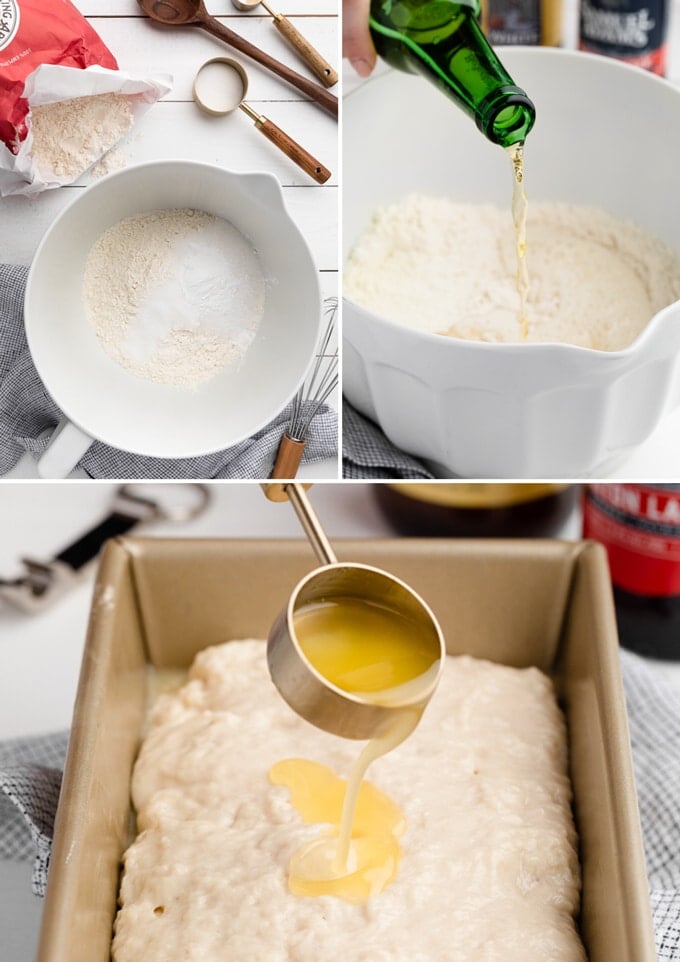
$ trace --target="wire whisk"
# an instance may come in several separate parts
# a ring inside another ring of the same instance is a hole
[[[311,423],[321,408],[338,384],[338,346],[332,347],[338,309],[338,298],[329,298],[326,302],[325,316],[326,322],[318,348],[315,360],[307,377],[294,398],[290,423],[281,440],[272,472],[270,478],[294,478],[302,458]]]

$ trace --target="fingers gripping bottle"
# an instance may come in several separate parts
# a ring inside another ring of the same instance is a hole
[[[513,82],[488,42],[480,26],[480,0],[457,3],[450,0],[372,0],[369,20],[372,37],[378,54],[393,67],[404,72],[420,73],[473,118],[481,132],[491,141],[505,148],[523,143],[534,122],[536,109],[526,93]]]

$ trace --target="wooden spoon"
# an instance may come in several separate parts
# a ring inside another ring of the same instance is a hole
[[[278,61],[228,28],[208,13],[202,0],[137,0],[143,10],[153,21],[169,26],[196,25],[267,68],[308,96],[334,117],[338,115],[338,99],[327,90]]]

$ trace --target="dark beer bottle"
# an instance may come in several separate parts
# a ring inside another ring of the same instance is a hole
[[[575,506],[577,491],[574,485],[542,483],[394,483],[374,485],[376,500],[397,533],[405,535],[479,537],[536,537],[557,535]]]
[[[451,0],[372,0],[369,20],[372,37],[378,54],[393,67],[399,70],[424,76],[473,118],[481,132],[491,141],[505,148],[523,143],[534,122],[536,109],[526,93],[513,82],[485,37],[479,22],[480,0],[456,3]]]
[[[607,549],[612,580],[620,641],[623,646],[652,657],[667,659],[680,659],[680,484],[622,484],[587,484],[584,495],[584,536],[601,542]]]
[[[562,0],[482,0],[482,26],[487,37],[492,45],[532,45],[559,46],[562,41],[562,29],[563,5]]]
[[[663,76],[666,71],[667,33],[669,14],[669,0],[581,0],[579,46],[581,50],[616,58]]]

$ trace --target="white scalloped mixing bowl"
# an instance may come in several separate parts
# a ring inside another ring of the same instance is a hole
[[[344,345],[343,380],[345,397],[361,412],[378,423],[393,444],[429,462],[437,475],[488,478],[574,478],[599,475],[649,436],[666,413],[680,404],[680,301],[658,313],[631,346],[618,352],[603,352],[562,344],[505,344],[474,342],[418,332],[380,317],[346,297],[343,315]],[[525,180],[529,201],[558,201],[599,207],[620,218],[634,221],[680,251],[680,90],[652,75],[610,59],[553,49],[505,48],[500,55],[514,79],[536,102],[537,122],[526,144]],[[423,79],[391,71],[366,82],[347,97],[344,105],[343,230],[346,256],[376,208],[416,192],[509,208],[511,185],[508,157],[479,134],[473,122]]]

